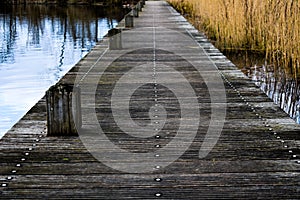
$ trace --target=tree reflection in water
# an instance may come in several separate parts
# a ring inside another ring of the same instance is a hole
[[[43,96],[45,91],[58,80],[73,66],[106,34],[108,30],[114,27],[127,11],[120,8],[107,8],[92,6],[70,6],[62,7],[53,5],[49,6],[39,5],[16,5],[5,6],[1,5],[0,10],[0,83],[0,137],[28,110]]]
[[[295,74],[288,69],[285,69],[281,67],[267,64],[265,62],[264,56],[257,52],[235,51],[225,52],[226,56],[234,62],[247,76],[253,80],[258,87],[263,91],[277,104],[287,113],[298,123],[300,124],[300,83],[299,85],[300,76],[299,74]]]

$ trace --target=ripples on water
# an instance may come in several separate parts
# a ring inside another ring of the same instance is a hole
[[[111,9],[105,9],[98,7],[69,6],[64,8],[52,6],[51,7],[38,5],[32,6],[12,6],[0,8],[0,96],[0,138],[4,135],[6,131],[20,119],[45,93],[48,88],[55,83],[73,66],[106,34],[108,30],[114,27],[123,16],[124,11],[117,8]]]
[[[253,53],[245,52],[225,52],[226,56],[234,62],[247,76],[253,80],[256,85],[263,91],[278,105],[293,119],[300,125],[300,85],[298,81],[300,80],[299,75],[295,75],[291,70],[281,68],[277,66],[271,65],[266,64],[264,57],[258,53],[252,52]]]

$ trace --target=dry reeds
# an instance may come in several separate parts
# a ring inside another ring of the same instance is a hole
[[[205,31],[208,36],[215,41],[216,46],[221,49],[244,49],[264,52],[268,62],[278,66],[283,66],[288,76],[294,76],[295,80],[299,79],[300,68],[299,64],[300,60],[300,2],[292,0],[168,0],[174,7],[183,14],[188,15],[193,24],[198,28]]]

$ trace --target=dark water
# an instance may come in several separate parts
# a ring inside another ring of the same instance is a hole
[[[0,114],[0,137],[24,115],[45,93],[48,88],[54,84],[96,44],[111,28],[115,27],[126,11],[121,8],[110,8],[79,6],[71,6],[65,7],[34,5],[27,6],[18,6],[0,7]]]
[[[251,52],[239,51],[241,52],[225,52],[225,55],[231,60],[263,91],[278,105],[293,119],[300,125],[300,76],[294,74],[291,70],[278,66],[266,63],[265,61],[265,57],[259,53]]]

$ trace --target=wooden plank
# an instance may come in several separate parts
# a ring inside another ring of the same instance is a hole
[[[122,49],[115,50],[109,49],[109,38],[105,38],[60,80],[60,84],[71,84],[80,79],[82,93],[83,129],[93,131],[98,122],[109,140],[119,147],[137,153],[155,153],[158,148],[162,148],[175,138],[180,125],[180,120],[193,120],[192,117],[182,116],[181,109],[176,96],[167,87],[157,86],[157,103],[163,105],[168,114],[165,125],[159,133],[160,137],[137,138],[125,133],[115,121],[111,107],[111,99],[115,85],[119,79],[136,66],[143,65],[155,66],[152,58],[162,74],[174,73],[170,69],[166,70],[161,66],[170,66],[180,73],[192,86],[200,107],[200,116],[197,134],[188,149],[175,161],[166,167],[149,172],[133,174],[112,169],[93,157],[79,137],[46,137],[46,102],[44,97],[0,140],[0,196],[5,199],[165,199],[298,199],[300,195],[299,184],[300,127],[281,110],[218,50],[205,38],[204,34],[196,30],[164,1],[147,1],[138,18],[134,18],[134,28],[122,30]],[[150,123],[149,110],[154,103],[154,84],[145,83],[131,98],[131,117],[137,124],[146,125]],[[209,127],[213,109],[217,110],[223,106],[227,108],[222,131],[217,143],[207,157],[199,159],[199,152]],[[213,81],[216,68],[223,76],[226,100],[212,105],[211,98],[213,92],[220,92],[219,87],[208,90],[205,78],[212,77],[206,81]],[[152,71],[135,72],[123,85],[129,88],[143,80],[137,75],[152,76]],[[99,145],[98,151],[107,156],[125,156],[121,153],[114,154],[113,149]],[[173,87],[184,84],[184,80],[169,76],[166,82]],[[174,149],[163,152],[171,157],[177,153]],[[113,99],[119,103],[126,99],[127,95]],[[182,135],[181,145],[188,144],[189,140]],[[119,112],[127,110],[127,106],[121,105],[117,107]],[[183,133],[189,133],[192,124],[184,128]],[[124,160],[124,166],[134,161],[129,158]],[[96,95],[88,89],[96,85]],[[192,94],[182,97],[188,100],[194,99]],[[94,113],[98,119],[97,123],[91,120]],[[191,112],[196,108],[186,108],[186,111]],[[145,156],[140,162],[151,158]],[[124,26],[124,19],[118,27]],[[127,121],[124,126],[132,126]],[[137,134],[141,130],[132,130]],[[191,44],[190,38],[195,39]],[[183,57],[177,56],[175,51]],[[157,49],[153,50],[155,44]],[[155,161],[155,156],[151,157]]]

